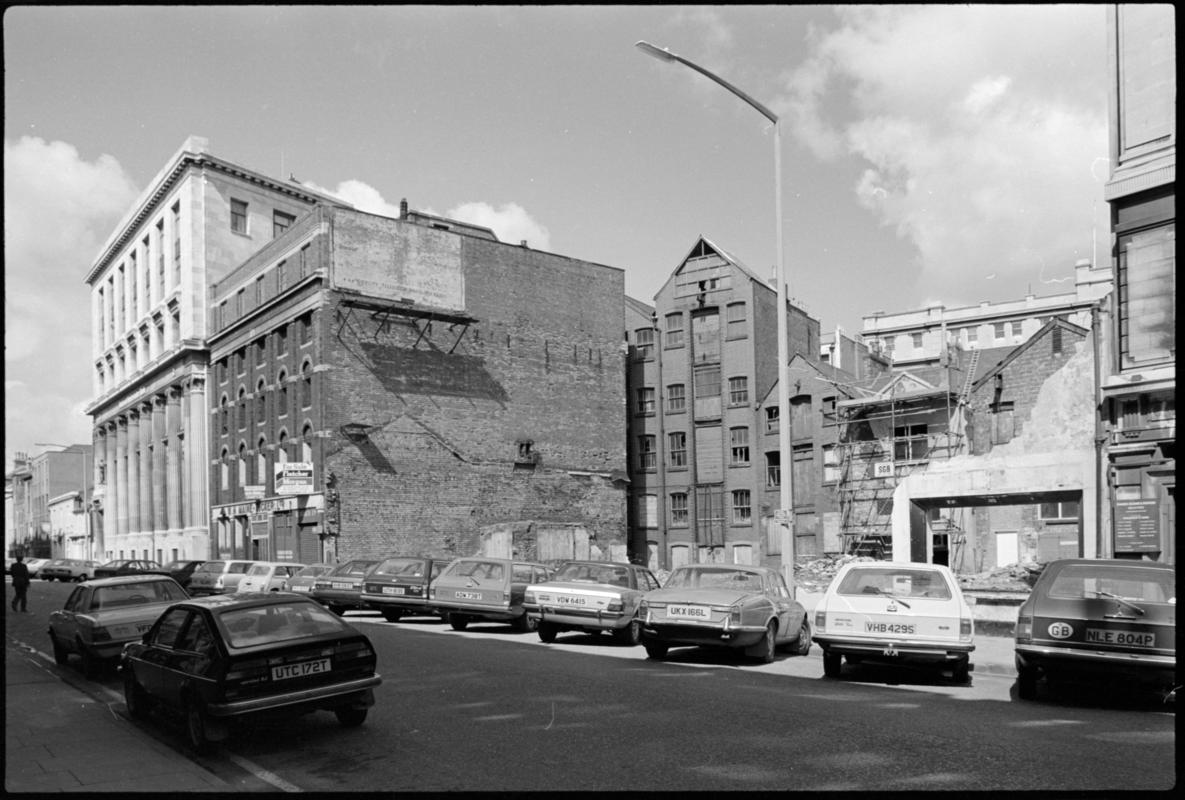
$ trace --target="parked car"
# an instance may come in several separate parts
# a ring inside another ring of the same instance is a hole
[[[192,596],[233,593],[235,589],[254,561],[246,560],[219,560],[208,561],[197,568],[191,575],[188,591]]]
[[[1171,691],[1175,684],[1175,566],[1157,562],[1122,559],[1064,559],[1048,563],[1019,611],[1014,642],[1018,697],[1035,700],[1039,681],[1119,679],[1130,685]]]
[[[949,567],[932,563],[849,562],[839,570],[815,608],[814,640],[823,648],[824,674],[828,677],[841,677],[843,659],[851,663],[865,661],[897,664],[906,663],[929,665],[942,669],[950,668],[955,682],[966,683],[970,668],[970,653],[975,650],[973,615]]]
[[[43,558],[26,558],[24,562],[28,570],[31,579],[39,576],[40,569],[50,562],[51,559]]]
[[[456,558],[429,586],[429,605],[456,630],[464,630],[472,620],[510,622],[518,631],[534,630],[534,623],[526,614],[523,603],[526,586],[551,580],[552,571],[543,564],[505,559],[481,557]]]
[[[251,565],[246,574],[239,582],[235,590],[237,593],[254,592],[280,591],[284,583],[298,573],[307,565],[294,562],[256,562]]]
[[[428,608],[428,590],[431,584],[449,564],[448,560],[417,556],[400,556],[386,559],[377,564],[365,577],[361,598],[365,607],[380,611],[386,620],[392,622],[398,621],[402,616],[431,613]]]
[[[311,593],[317,577],[329,573],[335,566],[331,564],[319,563],[307,565],[282,584],[282,590],[304,594]]]
[[[160,564],[154,560],[140,559],[119,559],[97,566],[94,571],[94,578],[100,578],[140,574],[147,574],[168,575],[168,571]]]
[[[284,593],[240,593],[179,602],[166,610],[142,639],[125,647],[121,661],[124,695],[130,716],[144,719],[152,705],[160,705],[184,715],[187,738],[196,751],[205,752],[228,735],[231,722],[252,716],[287,712],[295,714],[318,709],[333,710],[342,726],[351,727],[364,723],[381,678],[376,672],[376,652],[367,637],[308,598]]]
[[[93,578],[95,569],[99,565],[96,561],[77,559],[55,559],[40,569],[39,574],[43,579],[50,580],[56,579],[62,582],[68,582],[72,581],[79,582]]]
[[[562,565],[549,582],[527,586],[523,605],[527,614],[534,622],[541,641],[549,643],[554,641],[558,633],[574,630],[592,633],[610,632],[618,643],[632,647],[640,642],[642,624],[637,612],[644,593],[661,588],[659,582],[647,568],[633,564],[590,561],[570,561]]]
[[[377,560],[352,560],[338,565],[329,572],[315,579],[311,597],[339,616],[347,610],[364,608],[361,596],[363,587],[363,580],[370,568],[377,564]]]
[[[673,571],[662,588],[646,593],[639,612],[643,620],[642,642],[650,659],[663,659],[670,647],[687,645],[724,647],[743,650],[746,655],[768,663],[774,659],[777,646],[788,646],[795,655],[807,655],[811,641],[811,629],[805,608],[793,598],[780,572],[768,567],[738,564],[695,564],[680,567]]]
[[[127,642],[138,640],[169,605],[187,598],[185,590],[172,578],[161,575],[128,575],[87,581],[75,587],[62,608],[49,616],[49,635],[55,660],[59,664],[66,664],[71,653],[80,655],[83,672],[89,677],[95,677],[103,666],[117,658]]]
[[[203,564],[207,562],[203,560],[186,560],[175,560],[165,565],[164,569],[176,580],[184,587],[187,587],[194,571]]]

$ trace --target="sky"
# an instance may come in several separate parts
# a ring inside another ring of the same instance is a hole
[[[733,94],[683,65],[651,59],[633,45],[645,39],[716,73],[780,117],[785,267],[791,295],[829,330],[858,333],[866,315],[1072,292],[1075,262],[1108,258],[1108,212],[1102,186],[1109,174],[1104,5],[742,6],[450,6],[8,7],[4,15],[4,220],[5,464],[10,470],[14,452],[41,453],[40,443],[90,443],[90,420],[83,412],[93,395],[87,272],[123,214],[189,135],[205,137],[213,154],[276,177],[294,177],[372,212],[397,216],[397,205],[486,225],[504,241],[620,268],[628,295],[649,303],[702,234],[773,282],[777,234],[772,123]]]

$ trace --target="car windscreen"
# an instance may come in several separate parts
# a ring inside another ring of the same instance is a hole
[[[849,571],[837,587],[837,593],[843,595],[886,594],[898,597],[921,598],[948,600],[952,598],[951,590],[943,575],[935,571],[912,568],[902,565],[855,569]]]
[[[360,576],[365,574],[366,572],[375,562],[371,561],[351,561],[337,567],[332,574],[338,576],[344,576],[349,575]]]
[[[187,599],[187,595],[178,584],[170,580],[139,582],[96,587],[91,597],[90,610],[104,610],[152,603],[173,602]]]
[[[372,574],[379,575],[417,577],[422,577],[424,573],[424,561],[420,559],[406,558],[391,558],[382,562],[377,566]]]
[[[567,564],[562,566],[553,579],[557,581],[580,582],[589,582],[627,587],[629,585],[628,570],[623,567],[618,567],[607,564]]]
[[[751,572],[723,567],[681,567],[672,574],[663,588],[705,588],[738,589],[744,591],[761,591],[762,587],[761,575]]]
[[[248,569],[247,575],[267,575],[272,567],[266,564],[255,564]]]
[[[1160,569],[1143,569],[1139,567],[1086,565],[1064,566],[1049,584],[1046,593],[1050,598],[1071,599],[1110,597],[1160,603],[1175,603],[1175,577],[1172,572]]]
[[[321,564],[311,565],[305,567],[298,572],[295,577],[316,577],[327,573],[332,570],[332,566]]]
[[[225,563],[220,561],[213,561],[211,562],[206,562],[196,569],[195,572],[212,573],[221,573],[224,571]]]
[[[317,635],[350,632],[350,627],[336,616],[318,604],[291,602],[227,610],[219,615],[221,624],[225,631],[228,645],[233,648],[251,647],[256,645],[288,641]]]
[[[503,563],[475,560],[473,561],[457,561],[444,572],[441,577],[452,576],[475,578],[479,580],[486,579],[500,581],[504,579],[505,572]]]

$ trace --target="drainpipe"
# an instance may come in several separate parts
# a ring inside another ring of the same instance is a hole
[[[656,465],[659,484],[656,506],[657,542],[659,546],[659,564],[668,569],[670,568],[668,551],[666,506],[667,490],[666,480],[667,460],[667,446],[664,421],[665,413],[665,403],[662,365],[663,353],[663,343],[656,312],[652,314],[654,332],[654,346],[656,373],[656,385],[655,389],[656,403],[655,411],[657,423],[656,457],[659,461]],[[643,556],[648,567],[648,541],[643,541]]]
[[[1093,353],[1095,428],[1094,442],[1095,450],[1095,500],[1096,558],[1113,557],[1109,547],[1104,548],[1104,542],[1110,539],[1104,533],[1103,517],[1102,513],[1103,509],[1104,492],[1107,482],[1104,477],[1104,469],[1103,446],[1106,438],[1102,420],[1103,408],[1101,394],[1101,360],[1099,331],[1100,327],[1100,308],[1098,304],[1091,307],[1091,326]]]

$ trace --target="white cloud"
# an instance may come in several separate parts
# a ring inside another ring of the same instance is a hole
[[[399,218],[399,206],[388,202],[381,195],[378,190],[363,182],[355,179],[351,179],[339,183],[336,189],[328,189],[309,183],[310,188],[316,191],[331,195],[351,204],[360,211],[393,218]]]
[[[532,249],[547,251],[551,249],[550,236],[548,229],[532,218],[525,209],[513,202],[506,203],[497,208],[485,202],[466,202],[455,207],[442,215],[448,218],[486,227],[492,229],[500,241],[515,244],[525,240]]]
[[[90,420],[81,413],[91,395],[89,290],[83,279],[105,240],[139,191],[117,161],[107,154],[88,162],[68,143],[25,136],[14,142],[5,139],[4,156],[5,250],[5,457],[8,464],[15,450],[32,451],[33,442],[50,441],[66,444],[90,441]]]
[[[1103,9],[1084,6],[879,6],[839,8],[837,28],[812,32],[810,55],[786,82],[786,96],[779,104],[794,135],[820,158],[853,157],[865,167],[853,189],[860,203],[916,247],[927,291],[966,292],[970,281],[998,271],[1009,282],[1071,272],[1075,259],[1091,256],[1092,227],[1103,218],[1101,171],[1091,169],[1107,152]],[[1048,53],[1071,54],[1051,60]]]

